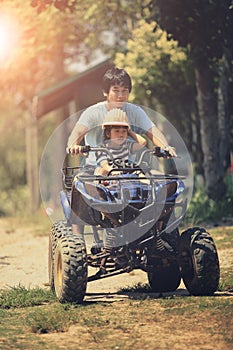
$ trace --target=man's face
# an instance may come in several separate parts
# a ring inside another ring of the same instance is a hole
[[[129,94],[129,89],[126,87],[118,85],[114,85],[112,86],[111,86],[108,94],[107,95],[107,101],[109,105],[110,109],[115,108],[119,108],[123,106],[125,102],[129,101],[128,100]]]

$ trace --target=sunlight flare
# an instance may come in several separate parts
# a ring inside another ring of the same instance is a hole
[[[3,62],[9,59],[12,55],[18,44],[19,38],[19,30],[17,21],[12,17],[8,16],[0,16],[0,62]]]

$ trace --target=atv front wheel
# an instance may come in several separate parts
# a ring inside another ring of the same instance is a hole
[[[180,258],[181,274],[185,285],[190,294],[198,296],[209,295],[213,295],[218,287],[220,275],[219,261],[216,247],[212,238],[203,228],[194,227],[183,232],[180,239],[180,250],[179,254]]]
[[[59,239],[64,236],[66,236],[72,234],[72,228],[67,226],[67,223],[64,221],[57,221],[52,227],[49,236],[48,263],[49,283],[51,290],[55,291],[54,290],[54,257],[58,239]]]
[[[74,235],[64,236],[58,240],[57,245],[55,250],[54,265],[54,282],[55,292],[60,302],[72,302],[81,303],[85,295],[87,283],[87,265],[86,248],[85,243],[82,238],[78,237]]]
[[[152,271],[148,271],[148,278],[149,284],[153,292],[170,292],[174,291],[179,287],[181,279],[180,273],[179,266],[176,260],[173,260],[163,259],[161,265],[161,261],[154,261],[152,267]]]

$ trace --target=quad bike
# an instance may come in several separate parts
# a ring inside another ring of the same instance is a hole
[[[182,278],[187,289],[191,295],[211,295],[218,289],[220,270],[216,247],[212,238],[203,228],[195,227],[186,230],[180,234],[178,226],[185,214],[187,203],[185,196],[184,176],[154,173],[151,166],[153,158],[158,157],[168,158],[168,154],[157,146],[152,150],[143,150],[137,163],[110,159],[114,167],[106,177],[98,176],[89,173],[76,167],[63,167],[63,189],[60,194],[62,207],[66,220],[57,222],[53,225],[49,239],[49,273],[50,285],[61,302],[74,302],[81,303],[84,299],[88,282],[130,272],[135,269],[141,269],[147,273],[151,291],[160,293],[174,291],[179,287]],[[90,250],[87,250],[87,241],[91,236],[73,234],[72,226],[78,219],[93,229]],[[83,152],[109,151],[103,148],[83,146]],[[88,266],[94,268],[95,273],[88,275]]]

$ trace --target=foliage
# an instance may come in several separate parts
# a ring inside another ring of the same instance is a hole
[[[122,46],[129,34],[141,6],[141,1],[137,1],[132,7],[132,1],[109,1],[104,3],[100,1],[68,0],[27,0],[23,3],[19,0],[5,0],[0,3],[0,9],[4,9],[10,17],[14,18],[17,23],[19,33],[18,44],[14,54],[3,63],[4,73],[1,85],[2,91],[11,89],[12,93],[18,95],[17,99],[28,108],[28,104],[34,95],[45,88],[63,79],[67,76],[69,69],[68,65],[73,62],[87,62],[97,54],[104,51],[110,53],[113,47]]]
[[[115,60],[116,64],[126,69],[134,79],[134,95],[130,98],[135,99],[135,94],[139,100],[141,96],[135,93],[139,90],[139,94],[145,92],[139,88],[143,87],[147,93],[142,95],[141,102],[147,97],[151,98],[157,94],[158,98],[167,94],[169,95],[169,90],[172,84],[168,84],[172,79],[172,75],[177,78],[177,73],[185,70],[187,62],[186,52],[178,47],[178,42],[172,39],[167,38],[167,33],[158,26],[156,22],[147,23],[145,20],[140,20],[137,26],[132,33],[132,39],[128,40],[126,47],[126,53],[118,53]],[[184,86],[184,76],[181,75],[183,79],[181,86]]]
[[[205,223],[210,222],[211,224],[215,224],[222,220],[226,220],[228,218],[232,220],[233,206],[233,193],[232,189],[229,189],[224,199],[220,201],[216,201],[208,197],[204,188],[199,188],[194,194],[191,201],[185,217],[185,222],[194,224]]]
[[[226,0],[222,1],[214,0],[210,0],[203,2],[196,0],[192,1],[192,6],[185,0],[181,0],[178,4],[171,0],[164,1],[162,0],[155,0],[153,10],[157,19],[159,16],[159,24],[169,32],[173,34],[176,39],[179,40],[180,45],[186,47],[190,44],[192,52],[192,58],[200,64],[206,59],[209,60],[209,64],[212,65],[213,63],[212,59],[222,58],[223,46],[230,46],[233,44],[231,32],[232,32],[232,18],[233,14],[232,7],[232,0]]]
[[[5,0],[0,5],[0,9],[4,11],[9,17],[17,23],[19,35],[17,44],[13,54],[1,64],[1,94],[6,93],[15,96],[16,103],[21,104],[25,109],[29,109],[32,97],[40,91],[64,79],[66,75],[64,70],[65,62],[72,55],[80,55],[83,50],[81,44],[84,40],[87,34],[85,27],[80,25],[80,17],[69,14],[65,14],[53,7],[47,7],[46,12],[43,12],[38,15],[36,9],[30,6],[30,1],[28,0],[22,3],[20,0]],[[74,49],[70,49],[72,45]]]
[[[75,10],[75,8],[76,0],[31,0],[31,6],[37,8],[37,13],[39,14],[47,9],[48,7],[52,5],[53,6],[61,11],[67,10],[71,12]]]
[[[173,0],[164,1],[158,0],[153,2],[151,9],[151,18],[155,17],[161,26],[174,36],[182,46],[189,48],[195,74],[195,80],[197,91],[197,105],[200,118],[202,150],[203,152],[203,164],[205,179],[205,187],[209,198],[216,200],[220,200],[224,198],[226,190],[224,182],[225,165],[230,153],[229,143],[228,122],[230,114],[228,101],[230,97],[229,79],[231,76],[233,39],[232,38],[233,22],[233,15],[232,0],[227,0],[220,2],[217,0],[211,0],[203,3],[198,0],[193,1],[191,5],[186,1],[182,0],[177,5]],[[216,124],[219,128],[212,128]]]
[[[0,147],[1,161],[0,176],[1,180],[0,185],[0,191],[8,190],[16,186],[16,184],[21,186],[25,184],[26,180],[25,157],[25,135],[26,115],[19,108],[15,110],[12,107],[12,102],[10,98],[2,99],[2,103],[0,107],[0,130],[1,136]]]
[[[0,216],[6,216],[27,215],[28,213],[27,211],[29,199],[29,190],[27,186],[25,185],[18,185],[16,181],[16,183],[13,187],[6,190],[1,191],[0,194]]]
[[[29,190],[26,184],[26,131],[28,120],[27,113],[23,112],[21,108],[14,108],[14,104],[11,97],[3,98],[0,108],[0,131],[1,135],[0,148],[1,159],[0,176],[0,216],[5,215],[13,215],[26,213],[26,208],[28,208]],[[46,120],[39,123],[39,156],[41,155],[46,142],[54,129],[55,123],[54,113],[51,113]]]
[[[194,111],[195,105],[195,101],[193,73],[190,63],[187,57],[187,51],[178,46],[178,42],[171,38],[166,31],[163,31],[156,22],[152,21],[149,23],[142,19],[138,23],[136,27],[132,32],[132,39],[129,39],[127,43],[125,53],[116,53],[115,64],[125,68],[133,78],[133,91],[131,99],[140,104],[147,105],[158,110],[162,109],[162,111],[179,131],[187,142],[194,141],[190,136],[190,130],[193,128],[190,124],[190,116]]]
[[[194,80],[192,64],[201,63],[206,57],[212,71],[217,72],[221,60],[223,49],[228,49],[232,53],[232,9],[230,0],[218,1],[207,1],[203,5],[199,0],[195,0],[191,5],[186,1],[182,0],[177,5],[174,1],[126,0],[111,0],[107,1],[95,0],[28,0],[23,2],[19,0],[1,0],[0,5],[0,10],[9,13],[17,22],[18,43],[11,57],[1,63],[1,95],[5,94],[12,95],[17,105],[29,110],[31,106],[31,100],[34,95],[45,88],[52,85],[68,76],[70,64],[77,61],[86,62],[104,52],[111,56],[115,52],[122,52],[127,45],[126,54],[119,54],[116,62],[127,67],[135,82],[134,96],[136,102],[153,106],[158,110],[161,105],[165,109],[165,113],[184,137],[189,149],[196,156],[202,146],[198,132],[198,122],[196,110]],[[17,169],[15,177],[21,186],[25,181],[25,168],[23,175],[21,165],[25,163],[25,157],[20,155],[20,165]],[[208,130],[215,132],[215,128],[204,128],[201,133],[208,139]],[[219,77],[215,74],[213,78],[215,91]],[[18,151],[14,146],[11,155],[16,155]],[[193,130],[197,135],[195,140],[192,134]],[[9,180],[3,173],[4,182]],[[6,188],[10,188],[10,184],[6,184]],[[212,138],[209,145],[213,146]],[[6,170],[8,160],[4,166]],[[186,48],[181,49],[180,45]]]
[[[96,44],[102,42],[103,45],[109,45],[105,42],[106,36],[102,36],[103,32],[111,31],[112,39],[115,44],[121,45],[125,40],[128,35],[130,35],[130,31],[133,27],[135,22],[146,14],[149,0],[111,0],[107,1],[97,0],[96,1],[90,0],[32,0],[31,5],[36,8],[38,12],[46,12],[48,8],[56,8],[65,13],[74,13],[80,17],[85,22],[85,26],[89,29],[89,37],[87,39],[91,45],[91,39],[93,39],[96,47]]]

